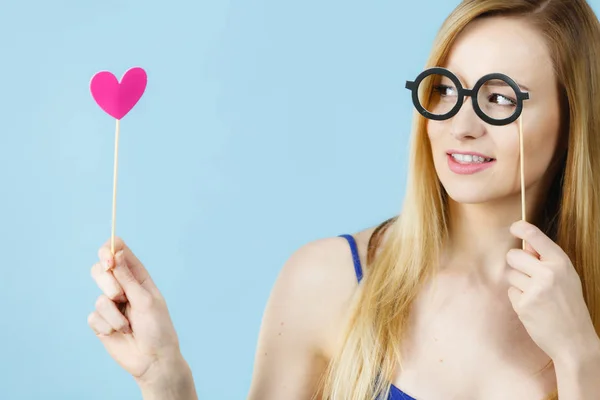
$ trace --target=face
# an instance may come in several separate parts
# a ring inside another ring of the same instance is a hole
[[[471,89],[480,78],[491,73],[503,73],[518,83],[523,91],[529,93],[530,98],[523,102],[522,120],[524,147],[525,182],[528,194],[539,189],[547,177],[545,174],[553,159],[558,142],[560,125],[559,96],[551,58],[542,36],[524,20],[506,17],[495,17],[475,21],[457,38],[451,50],[445,67],[458,77],[463,87]],[[503,126],[490,125],[477,116],[473,108],[471,97],[465,97],[463,106],[455,117],[442,121],[428,120],[427,129],[432,149],[434,164],[439,178],[450,198],[459,203],[484,203],[519,198],[520,190],[519,147],[519,120]],[[482,109],[501,115],[510,114],[516,107],[511,101],[515,94],[510,88],[494,85],[482,89],[478,98]],[[474,167],[463,163],[472,163],[467,155],[455,161],[449,153],[477,153],[493,161]],[[437,101],[450,101],[442,97],[453,94],[446,91],[437,95]]]

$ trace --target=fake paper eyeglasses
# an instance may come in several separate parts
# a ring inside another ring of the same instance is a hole
[[[406,88],[412,91],[412,98],[414,106],[424,117],[434,120],[446,120],[455,116],[463,105],[465,96],[471,96],[475,113],[486,123],[497,126],[510,124],[519,118],[523,109],[523,101],[529,98],[529,93],[523,92],[515,81],[506,75],[499,73],[493,73],[484,76],[477,81],[473,89],[464,89],[458,77],[446,68],[435,67],[426,70],[419,74],[414,81],[406,81]]]

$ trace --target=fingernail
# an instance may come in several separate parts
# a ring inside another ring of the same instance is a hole
[[[113,261],[111,258],[105,260],[104,265],[105,271],[107,271],[111,269]]]

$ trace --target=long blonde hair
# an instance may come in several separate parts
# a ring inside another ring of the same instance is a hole
[[[569,256],[582,280],[584,296],[596,330],[600,332],[600,186],[600,102],[596,99],[600,89],[600,25],[596,16],[585,0],[464,0],[448,17],[439,31],[426,67],[443,65],[455,39],[471,21],[483,17],[500,15],[522,17],[544,35],[552,57],[562,103],[561,108],[562,133],[566,150],[559,158],[557,172],[537,223]],[[387,224],[386,238],[370,247],[368,267],[355,299],[339,351],[331,361],[321,388],[323,400],[349,400],[382,399],[389,395],[390,384],[397,365],[401,365],[401,342],[405,336],[410,307],[422,285],[435,271],[442,245],[447,237],[447,196],[435,172],[430,145],[426,131],[426,120],[416,112],[412,136],[406,197],[400,216]],[[549,398],[556,399],[556,391]]]

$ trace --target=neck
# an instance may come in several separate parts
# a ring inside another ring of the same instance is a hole
[[[448,239],[444,247],[444,255],[443,266],[447,268],[459,269],[483,275],[494,281],[502,280],[506,269],[506,253],[512,248],[521,248],[521,240],[513,236],[510,232],[510,226],[515,222],[521,219],[521,202],[520,193],[515,196],[501,199],[496,201],[478,204],[464,204],[448,199],[449,231]],[[537,209],[539,209],[534,193],[527,191],[527,221],[534,223]]]

